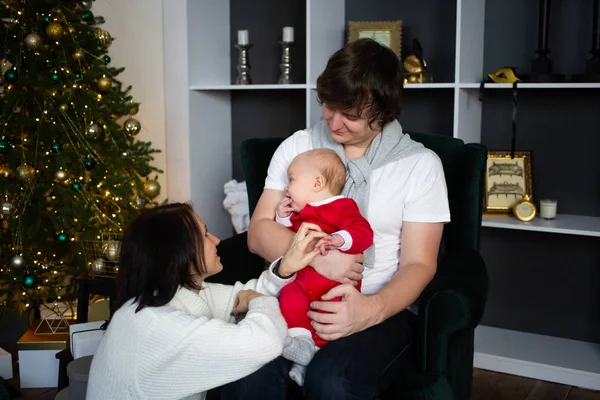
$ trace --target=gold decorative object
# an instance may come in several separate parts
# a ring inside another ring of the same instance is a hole
[[[11,176],[12,172],[10,168],[8,166],[4,165],[0,165],[0,177],[7,178],[8,178]]]
[[[120,251],[120,244],[123,237],[119,234],[107,232],[103,232],[100,237],[100,240],[85,240],[81,242],[83,247],[84,253],[88,266],[88,272],[90,276],[115,277],[118,271],[118,256],[111,251],[111,255],[109,257],[108,252],[109,248]],[[118,250],[116,247],[118,243]]]
[[[85,56],[85,53],[83,49],[79,48],[72,54],[72,58],[77,61],[81,61]]]
[[[35,50],[39,48],[42,44],[42,40],[41,36],[35,33],[31,33],[26,36],[24,40],[24,43],[26,47],[32,50]]]
[[[59,105],[59,110],[62,112],[66,112],[68,109],[68,105],[65,103]]]
[[[58,170],[55,174],[55,180],[60,183],[63,183],[68,177],[68,175],[66,171],[62,170]]]
[[[99,79],[97,85],[99,90],[106,92],[107,91],[111,90],[112,86],[112,79],[107,77],[103,77]]]
[[[157,180],[150,180],[144,183],[144,194],[150,198],[154,198],[159,195],[161,187]]]
[[[33,167],[29,165],[25,164],[23,164],[16,168],[17,175],[20,180],[24,181],[33,179],[35,175],[35,171]]]
[[[123,126],[128,135],[133,136],[137,135],[140,131],[141,129],[141,125],[139,121],[137,119],[130,117],[125,121]]]
[[[486,183],[485,204],[485,212],[498,213],[511,213],[515,205],[523,199],[532,197],[531,158],[530,152],[515,152],[512,159],[510,150],[505,152],[488,152],[487,164],[485,174]]]
[[[406,57],[403,63],[403,65],[405,72],[405,76],[404,83],[427,83],[432,81],[432,77],[427,72],[427,63],[423,56],[423,50],[418,40],[414,39],[413,42],[413,53]]]
[[[102,45],[107,46],[112,42],[112,38],[109,32],[106,31],[100,28],[98,28],[95,32],[95,36],[96,38]]]
[[[516,75],[514,69],[510,67],[502,67],[491,73],[487,76],[495,83],[508,83],[512,84],[512,83],[521,81]]]
[[[368,38],[372,39],[381,44],[391,48],[398,57],[401,57],[402,20],[395,21],[348,21],[348,42],[352,42],[359,39]]]
[[[526,195],[523,199],[515,204],[513,208],[513,214],[520,220],[524,222],[528,222],[534,218],[537,210],[535,204],[531,201],[529,196]]]
[[[56,41],[60,40],[64,34],[64,30],[62,26],[60,24],[56,23],[50,23],[46,28],[46,32],[47,36]]]

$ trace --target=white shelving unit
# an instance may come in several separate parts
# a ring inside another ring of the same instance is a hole
[[[345,43],[345,0],[306,0],[306,83],[289,85],[276,84],[239,86],[231,84],[231,58],[237,55],[230,45],[230,2],[225,0],[170,0],[163,2],[165,65],[167,109],[167,146],[168,198],[172,201],[192,200],[196,209],[213,232],[222,237],[231,235],[230,217],[222,205],[224,183],[232,178],[232,137],[231,93],[237,91],[292,90],[305,92],[306,104],[306,127],[318,121],[321,115],[320,107],[316,101],[315,84],[330,55]],[[487,369],[598,389],[600,380],[600,346],[543,336],[508,331],[482,326],[476,331],[476,366]],[[482,109],[478,91],[483,75],[485,0],[457,0],[456,19],[455,82],[405,85],[408,90],[450,90],[454,92],[453,136],[467,142],[480,142]],[[485,216],[483,226],[490,228],[526,230],[575,235],[600,236],[600,219],[581,216],[561,215],[554,221],[535,220],[526,224],[507,216]],[[546,89],[600,88],[598,83],[565,83],[561,84],[520,84],[519,88]],[[486,88],[509,89],[511,85],[485,84]],[[560,351],[562,345],[571,350]]]

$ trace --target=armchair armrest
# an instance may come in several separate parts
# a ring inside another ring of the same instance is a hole
[[[221,259],[223,270],[218,274],[207,279],[210,282],[226,284],[233,284],[237,281],[244,282],[258,277],[265,270],[265,261],[259,256],[250,252],[247,246],[247,233],[245,232],[223,240],[217,247],[217,252]]]
[[[458,332],[472,330],[477,326],[482,317],[487,297],[488,287],[488,277],[485,264],[478,252],[471,250],[466,250],[448,255],[440,262],[436,276],[423,292],[419,302],[417,357],[417,367],[418,371],[446,375],[446,363],[448,356],[451,336]]]

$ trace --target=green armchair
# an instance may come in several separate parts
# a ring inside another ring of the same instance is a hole
[[[445,225],[439,256],[438,271],[434,279],[427,287],[418,301],[420,311],[414,327],[417,339],[414,348],[414,361],[411,367],[385,395],[390,398],[421,399],[468,400],[471,393],[473,368],[474,330],[482,316],[487,298],[488,278],[485,265],[478,252],[484,188],[484,173],[486,158],[486,148],[478,144],[464,144],[462,140],[432,134],[410,133],[411,137],[436,152],[442,161],[447,183],[452,221]],[[248,252],[246,241],[248,236],[244,233],[222,241],[218,249],[224,268],[223,272],[214,277],[212,282],[231,283],[255,278],[264,270],[265,264],[261,258]],[[242,143],[241,152],[247,187],[251,215],[262,192],[269,163],[272,155],[283,139],[277,138],[249,139]]]

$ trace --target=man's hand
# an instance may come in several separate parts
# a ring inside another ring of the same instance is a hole
[[[329,279],[343,284],[346,283],[356,286],[359,279],[360,281],[363,277],[362,273],[364,269],[363,263],[364,257],[362,254],[354,255],[343,253],[336,250],[334,251],[330,251],[326,257],[317,257],[311,262],[311,266],[321,275]]]
[[[311,324],[318,336],[325,340],[330,341],[338,339],[366,329],[378,323],[377,316],[381,308],[379,299],[377,295],[367,296],[363,295],[352,286],[348,284],[343,284],[332,289],[322,297],[322,301],[311,302],[310,307],[316,311],[311,311],[307,314],[312,321]],[[327,301],[337,297],[342,297],[341,302],[331,302]],[[316,310],[324,311],[318,313]]]
[[[289,217],[292,213],[294,211],[292,205],[291,207],[292,200],[290,197],[286,196],[282,198],[282,200],[278,203],[277,210],[277,215],[281,218],[285,218]]]
[[[334,250],[339,248],[343,246],[345,242],[344,238],[338,234],[333,234],[323,238],[318,241],[314,248],[318,248],[322,256],[326,256],[330,250]]]

